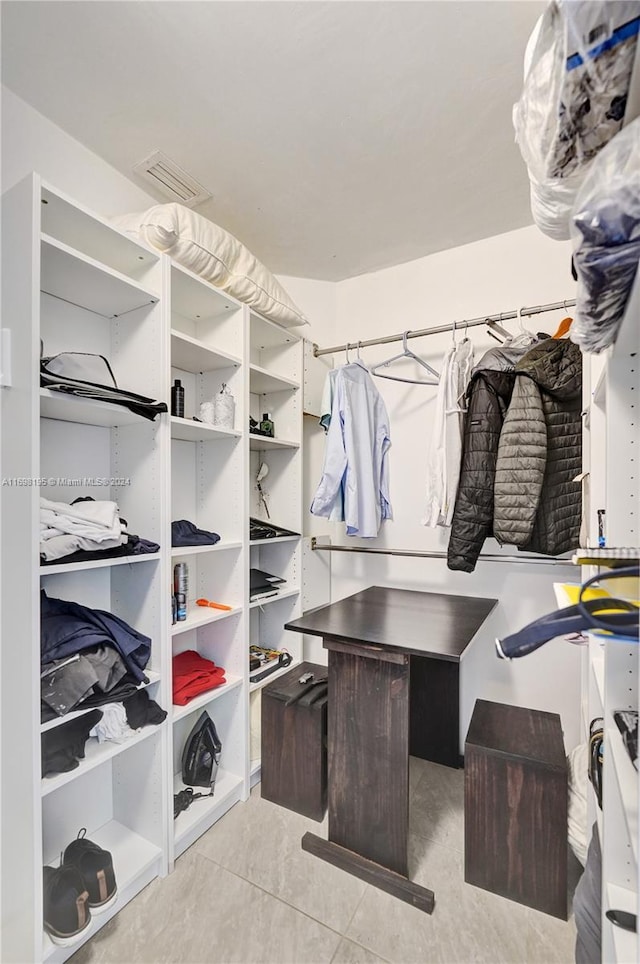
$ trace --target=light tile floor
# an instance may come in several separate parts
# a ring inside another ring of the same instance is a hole
[[[246,804],[238,804],[180,858],[172,875],[152,883],[72,958],[73,964],[161,964],[254,964],[376,964],[383,961],[404,964],[573,964],[575,933],[573,920],[565,923],[464,883],[463,852],[463,772],[411,759],[410,877],[434,890],[437,901],[433,915],[427,915],[300,850],[300,839],[307,829],[326,834],[326,821],[321,825],[262,800],[257,786]]]

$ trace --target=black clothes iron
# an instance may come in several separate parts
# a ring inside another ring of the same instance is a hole
[[[187,738],[182,755],[182,782],[188,788],[174,795],[174,819],[196,799],[213,796],[215,783],[221,756],[222,746],[214,723],[206,711],[203,711]],[[203,787],[209,789],[209,793],[194,793],[192,787]]]
[[[213,791],[221,754],[222,746],[217,733],[215,725],[206,711],[203,711],[188,737],[183,751],[182,762],[182,781],[186,786],[208,787]]]

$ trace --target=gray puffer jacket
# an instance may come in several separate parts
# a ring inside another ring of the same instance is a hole
[[[581,517],[581,485],[572,480],[582,471],[582,356],[579,347],[568,341],[549,338],[534,346],[518,363],[512,396],[500,435],[494,490],[494,509],[493,532],[498,540],[547,555],[557,555],[578,546]]]

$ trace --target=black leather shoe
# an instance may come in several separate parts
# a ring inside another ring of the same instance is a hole
[[[77,839],[68,845],[64,853],[62,862],[64,867],[73,867],[80,873],[89,896],[88,901],[89,906],[94,913],[99,913],[107,909],[115,900],[117,896],[117,887],[112,858],[110,853],[84,837],[86,831],[83,827],[79,833]]]

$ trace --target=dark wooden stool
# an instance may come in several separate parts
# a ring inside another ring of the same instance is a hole
[[[475,705],[465,745],[465,881],[564,920],[567,916],[567,768],[560,718],[557,714],[479,700]]]
[[[327,685],[310,687],[298,682],[303,673],[313,673],[315,680],[327,679],[327,666],[304,662],[264,687],[262,693],[261,744],[261,794],[263,798],[318,821],[323,819],[327,804]]]

